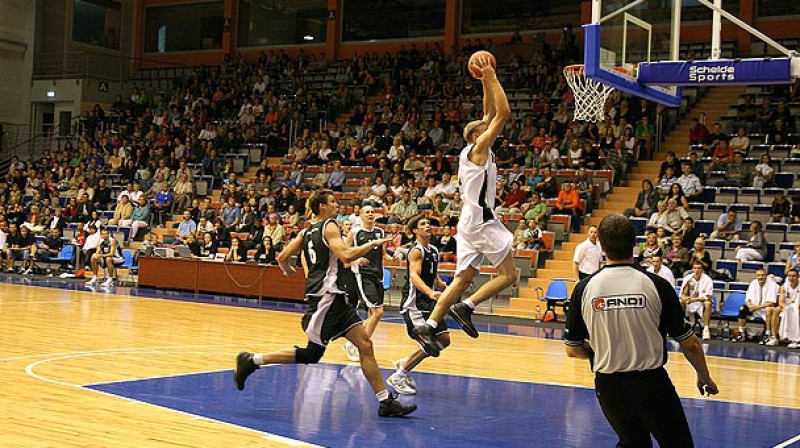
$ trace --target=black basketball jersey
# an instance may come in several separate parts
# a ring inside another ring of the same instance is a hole
[[[101,241],[97,248],[97,252],[104,255],[111,254],[111,248],[112,244],[111,239],[106,241],[101,239]],[[121,256],[121,251],[118,245],[117,249],[113,256]]]
[[[339,266],[337,257],[330,249],[324,235],[324,226],[331,221],[335,224],[335,220],[329,219],[316,222],[306,229],[303,236],[303,253],[308,266],[308,274],[306,282],[305,295],[319,297],[327,293],[342,293],[337,286],[337,279]]]
[[[111,251],[111,243],[110,239],[108,240],[101,240],[100,244],[98,245],[97,252],[100,254],[109,254]]]
[[[418,242],[416,242],[409,252],[409,259],[412,251],[420,250],[422,254],[422,263],[420,276],[424,284],[433,289],[435,280],[438,275],[438,264],[439,256],[438,249],[430,243],[427,247]],[[404,301],[401,313],[406,312],[411,309],[417,309],[429,311],[433,308],[435,301],[419,290],[412,284],[410,272],[403,290]],[[410,263],[407,262],[407,266],[410,270]]]
[[[383,279],[383,246],[376,246],[364,256],[370,263],[366,265],[357,267],[357,272],[364,276],[370,276],[379,279]],[[382,228],[376,227],[370,230],[361,227],[354,230],[354,246],[360,246],[379,239],[384,238],[385,234]]]

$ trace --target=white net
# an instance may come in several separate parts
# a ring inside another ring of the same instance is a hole
[[[607,99],[614,87],[590,79],[585,76],[583,65],[574,65],[565,67],[563,72],[565,76],[566,80],[573,92],[575,101],[574,120],[581,121],[590,121],[595,122],[604,120],[604,106]]]

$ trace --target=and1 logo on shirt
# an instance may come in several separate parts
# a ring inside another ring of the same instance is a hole
[[[592,305],[594,312],[611,311],[623,309],[641,308],[645,308],[646,304],[646,297],[643,295],[627,295],[623,296],[599,297],[592,300]]]

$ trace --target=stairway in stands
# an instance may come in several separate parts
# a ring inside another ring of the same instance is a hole
[[[586,231],[589,224],[597,225],[604,216],[611,213],[621,213],[626,208],[633,206],[641,189],[641,181],[645,179],[655,179],[665,155],[665,150],[673,150],[679,158],[687,157],[688,153],[688,137],[692,117],[699,117],[701,112],[706,113],[708,130],[712,130],[713,123],[719,121],[721,116],[727,114],[728,107],[734,104],[741,93],[745,90],[745,86],[713,87],[678,124],[666,139],[661,152],[657,153],[654,161],[641,161],[632,171],[629,176],[628,186],[615,188],[585,222],[580,233],[571,233],[568,239],[562,243],[559,249],[554,250],[552,257],[546,260],[544,267],[537,270],[535,278],[522,281],[519,290],[519,297],[510,299],[508,308],[495,308],[495,314],[520,317],[534,318],[536,305],[540,305],[544,311],[544,304],[538,300],[536,287],[546,290],[550,280],[560,278],[575,279],[572,257],[576,246],[587,238]],[[576,282],[567,281],[570,294]]]

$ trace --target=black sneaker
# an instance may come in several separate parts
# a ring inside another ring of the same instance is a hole
[[[411,334],[413,339],[414,339],[422,345],[425,353],[432,357],[438,357],[440,352],[438,347],[434,338],[433,328],[426,324],[420,326],[414,327]]]
[[[735,342],[739,343],[742,342],[746,342],[746,336],[743,332],[739,332],[735,337],[731,339],[733,341],[731,342]]]
[[[417,406],[414,404],[405,404],[397,401],[395,396],[391,395],[389,398],[380,402],[378,413],[379,417],[398,417],[407,415],[416,410]]]
[[[450,308],[449,315],[455,319],[459,324],[464,332],[473,338],[477,338],[480,335],[472,322],[471,318],[474,310],[464,303],[461,303],[457,303]]]
[[[256,370],[260,367],[253,362],[253,354],[248,352],[240,352],[237,356],[237,360],[236,367],[234,371],[234,379],[237,389],[241,391],[245,389],[245,382],[248,376],[252,374]]]

